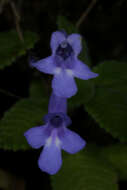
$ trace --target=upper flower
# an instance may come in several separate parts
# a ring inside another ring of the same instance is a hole
[[[85,142],[79,135],[72,131],[68,129],[67,128],[67,127],[71,122],[70,118],[66,115],[66,99],[58,98],[53,94],[52,94],[50,99],[49,106],[49,113],[44,116],[44,119],[45,125],[32,128],[25,132],[25,136],[29,144],[34,148],[39,148],[42,146],[44,146],[43,150],[38,161],[38,166],[39,164],[40,169],[50,174],[55,174],[60,168],[62,164],[61,149],[62,149],[71,154],[73,154],[79,151],[84,147],[86,143]],[[58,111],[59,109],[60,107],[60,112]]]
[[[98,76],[98,74],[92,72],[88,66],[79,60],[78,60],[77,56],[78,56],[82,48],[81,41],[81,36],[78,34],[72,34],[68,36],[63,32],[57,31],[52,34],[51,38],[51,42],[50,44],[52,52],[52,55],[35,63],[32,60],[31,64],[32,66],[37,68],[39,71],[50,74],[53,74],[54,76],[52,83],[52,87],[54,92],[57,96],[64,97],[68,98],[76,94],[77,90],[77,87],[75,83],[74,78],[75,77],[85,80],[87,80],[91,78],[94,78]]]

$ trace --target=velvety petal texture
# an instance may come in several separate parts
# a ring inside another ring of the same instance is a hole
[[[72,34],[68,36],[67,40],[71,46],[74,51],[74,52],[76,56],[80,53],[82,48],[81,41],[81,35],[77,34]]]
[[[95,78],[99,75],[96,73],[92,72],[88,66],[82,62],[77,59],[75,62],[73,69],[72,68],[75,77],[85,80],[92,79],[90,78]]]
[[[39,168],[44,171],[52,175],[57,173],[61,166],[62,165],[61,150],[59,146],[57,146],[55,142],[52,142],[52,143],[48,145],[48,144],[44,146],[44,148],[42,152],[38,161]]]
[[[49,134],[48,133],[48,126],[46,125],[43,126],[35,127],[28,130],[24,133],[24,135],[26,138],[29,145],[33,148],[37,149],[44,145]]]
[[[74,132],[73,132],[70,130],[66,128],[65,129],[64,135],[60,138],[60,139],[62,143],[62,149],[71,154],[73,154],[79,151],[85,147],[86,143],[79,135]]]
[[[33,61],[29,64],[33,67],[34,67],[40,71],[48,74],[54,74],[56,67],[53,61],[53,60],[52,56],[50,56],[44,59],[39,60],[41,61],[33,62]]]
[[[67,69],[69,70],[63,70],[57,74],[55,74],[55,75],[52,82],[52,87],[55,94],[57,96],[69,98],[74,95],[75,95],[77,91],[77,87],[74,80],[73,73],[72,74],[71,70]]]
[[[60,97],[56,96],[53,92],[50,97],[48,109],[48,110],[49,113],[53,113],[58,112],[59,109],[59,112],[66,113],[67,111],[67,99],[65,98]]]
[[[63,32],[57,31],[52,33],[50,45],[52,50],[52,53],[55,54],[56,50],[60,43],[61,44],[64,40],[65,42],[66,38]]]

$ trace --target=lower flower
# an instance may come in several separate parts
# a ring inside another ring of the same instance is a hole
[[[71,154],[73,154],[79,151],[85,147],[86,143],[79,135],[72,131],[67,128],[67,127],[71,122],[70,118],[65,114],[61,112],[62,113],[50,113],[44,116],[45,125],[32,128],[25,132],[24,135],[31,146],[31,147],[36,148],[36,149],[42,147],[40,146],[44,146],[39,158],[38,163],[40,169],[52,175],[57,173],[61,167],[62,164],[61,149]]]

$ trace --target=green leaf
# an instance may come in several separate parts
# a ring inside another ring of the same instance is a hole
[[[20,56],[24,55],[28,49],[33,48],[33,47],[35,43],[38,39],[37,34],[36,34],[32,32],[24,32],[23,37],[24,35],[24,43],[20,41],[20,40],[16,31],[11,31],[7,32],[1,32],[0,35],[0,65],[0,69],[6,68],[5,67],[10,65]]]
[[[75,25],[74,25],[70,22],[64,17],[62,16],[58,16],[57,25],[58,25],[58,29],[60,30],[64,30],[68,33],[66,34],[79,33],[80,33],[76,27]],[[84,38],[82,36],[82,50],[79,56],[79,60],[80,59],[84,62],[86,63],[84,64],[91,65],[90,57],[88,55],[88,50],[86,42]]]
[[[117,184],[117,178],[116,174],[113,169],[109,167],[107,163],[100,159],[97,152],[94,153],[94,149],[90,150],[88,148],[88,150],[83,151],[74,155],[67,155],[63,161],[63,165],[62,168],[56,175],[52,176],[52,185],[54,190],[64,190],[66,189],[75,190],[116,190],[118,189]]]
[[[102,152],[103,157],[108,160],[111,165],[112,163],[112,165],[116,170],[118,173],[120,179],[122,180],[126,180],[127,178],[127,145],[117,144],[119,145],[115,145],[108,147],[104,148]]]
[[[8,150],[24,150],[30,148],[26,141],[25,136],[24,138],[24,133],[26,130],[35,126],[42,125],[42,119],[45,113],[46,115],[47,111],[47,102],[41,98],[41,99],[33,98],[30,99],[25,99],[21,100],[14,105],[9,111],[5,113],[5,115],[1,121],[0,124],[0,148]]]
[[[51,94],[50,90],[51,92],[51,88],[52,87],[48,86],[47,81],[43,80],[42,81],[39,77],[39,81],[38,79],[33,80],[30,86],[30,97],[35,98],[42,98],[48,101],[47,102],[48,104],[49,94]]]
[[[95,89],[95,93],[91,100],[87,103],[85,105],[86,110],[91,114],[100,125],[100,127],[104,128],[107,131],[114,137],[118,138],[123,142],[127,141],[127,129],[126,125],[127,121],[127,73],[126,75],[127,68],[127,64],[125,63],[121,63],[114,61],[106,61],[97,66],[94,70],[97,74],[98,72],[100,76],[95,79],[94,78]]]
[[[68,100],[69,106],[72,110],[75,107],[85,103],[88,103],[94,95],[94,86],[92,80],[86,81],[78,79],[75,79],[75,81],[77,85],[78,91],[76,95],[72,97]]]

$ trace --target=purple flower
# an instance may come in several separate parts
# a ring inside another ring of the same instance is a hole
[[[81,41],[81,36],[78,34],[72,34],[68,36],[63,32],[57,31],[53,33],[51,37],[51,41],[50,45],[52,50],[52,55],[35,63],[32,60],[31,64],[32,66],[37,68],[39,71],[50,74],[54,75],[54,77],[52,83],[52,87],[54,92],[57,96],[64,97],[68,98],[76,94],[77,90],[77,87],[75,83],[74,78],[75,77],[85,80],[86,80],[97,77],[99,75],[97,74],[92,72],[88,66],[82,62],[77,58],[82,48]]]
[[[67,127],[70,123],[71,122],[69,117],[65,114],[61,113],[50,113],[45,116],[45,120],[46,124],[44,126],[40,126],[32,128],[25,132],[25,136],[28,142],[31,146],[33,148],[39,148],[42,146],[44,146],[43,150],[38,161],[38,166],[39,164],[40,169],[50,174],[54,174],[57,173],[61,166],[62,165],[61,150],[62,149],[71,154],[73,154],[81,150],[85,145],[86,144],[84,140],[77,134],[68,129],[67,128]]]
[[[38,161],[39,168],[44,171],[52,175],[58,172],[62,164],[61,149],[62,149],[71,154],[73,154],[83,149],[86,143],[85,142],[79,135],[72,131],[67,128],[67,126],[72,123],[71,122],[70,118],[63,112],[66,112],[66,100],[61,98],[61,112],[54,112],[58,109],[57,105],[58,107],[57,101],[60,102],[60,99],[56,97],[52,94],[50,101],[49,112],[48,114],[44,116],[44,119],[45,125],[32,128],[25,132],[25,136],[29,144],[34,148],[41,148],[39,147],[44,146],[43,150],[40,155],[40,157]]]
[[[57,96],[53,93],[52,93],[49,101],[48,112],[51,113],[61,112],[62,113],[67,113],[67,99],[65,98],[59,97]]]

